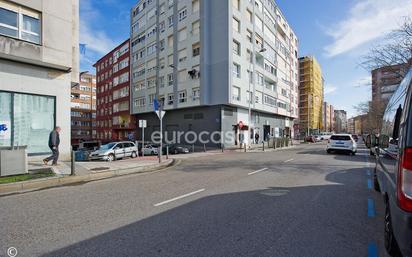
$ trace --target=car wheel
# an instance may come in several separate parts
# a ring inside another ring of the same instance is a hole
[[[384,239],[385,247],[390,256],[395,257],[402,257],[400,251],[393,233],[392,226],[390,211],[388,203],[387,202],[385,210],[384,225]]]
[[[151,151],[151,155],[155,155],[154,151]]]
[[[131,157],[132,158],[136,158],[137,157],[137,153],[136,152],[132,152]]]
[[[115,156],[113,154],[109,154],[107,160],[109,162],[111,162],[115,160]]]
[[[374,176],[373,174],[374,189],[376,192],[381,192],[379,183],[377,177],[377,172],[375,167]]]
[[[331,150],[328,149],[327,152],[329,155],[331,152]]]

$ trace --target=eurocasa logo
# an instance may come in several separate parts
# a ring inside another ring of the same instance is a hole
[[[0,131],[7,131],[8,130],[7,125],[8,124],[0,124]]]

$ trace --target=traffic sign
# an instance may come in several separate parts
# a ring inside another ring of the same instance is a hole
[[[156,113],[160,120],[162,120],[166,112],[164,111],[156,111]]]
[[[147,121],[145,120],[139,120],[139,128],[146,128],[147,126]]]

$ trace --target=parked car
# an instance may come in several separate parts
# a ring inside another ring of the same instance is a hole
[[[187,147],[175,144],[169,146],[169,153],[174,154],[186,154],[190,152],[188,147],[187,149]]]
[[[154,145],[148,144],[149,145],[144,145],[146,146],[142,148],[142,150],[145,156],[152,155],[157,155],[158,153],[158,147]]]
[[[331,136],[332,137],[328,140],[327,149],[327,153],[336,152],[346,152],[355,155],[357,151],[357,144],[350,134],[335,134]]]
[[[321,142],[322,140],[320,135],[314,135],[315,142]]]
[[[138,153],[138,149],[135,143],[126,141],[124,142],[114,142],[103,145],[97,150],[91,153],[89,157],[90,160],[101,160],[110,161],[108,162],[114,161],[118,159],[122,159],[127,157],[136,158]]]
[[[379,134],[379,139],[375,142],[367,139],[367,145],[375,149],[375,153],[376,164],[374,172],[374,186],[376,190],[381,192],[385,205],[384,228],[384,237],[385,247],[388,253],[394,257],[405,256],[412,256],[412,179],[412,68],[391,98],[384,113],[382,128]]]
[[[305,138],[305,142],[310,142],[315,143],[316,141],[314,136],[306,136]]]

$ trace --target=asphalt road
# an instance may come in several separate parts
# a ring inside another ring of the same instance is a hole
[[[6,252],[9,247],[16,247],[19,256],[90,256],[94,257],[117,256],[180,256],[220,256],[225,257],[234,256],[279,257],[294,256],[339,257],[386,256],[383,247],[383,206],[380,196],[368,187],[367,150],[360,150],[357,156],[337,154],[327,155],[323,143],[275,152],[255,153],[232,153],[184,160],[180,165],[160,172],[122,177],[79,185],[57,188],[0,198],[0,256],[7,256]]]

